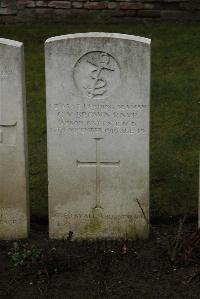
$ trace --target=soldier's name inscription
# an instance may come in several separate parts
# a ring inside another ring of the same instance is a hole
[[[119,134],[146,134],[145,129],[143,125],[143,114],[148,112],[148,106],[145,104],[139,104],[129,105],[119,104],[113,105],[105,104],[80,104],[58,103],[48,105],[51,112],[55,114],[55,126],[49,130],[53,132],[59,134],[78,133],[82,134],[89,133]]]

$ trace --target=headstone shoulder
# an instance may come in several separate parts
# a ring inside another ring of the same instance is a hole
[[[151,43],[151,39],[138,36],[131,35],[118,33],[94,32],[90,32],[86,33],[82,33],[70,34],[52,37],[47,39],[45,43],[46,44],[63,40],[67,39],[71,39],[90,38],[108,38],[121,39],[133,41],[141,43],[146,43],[144,44],[150,45]]]
[[[0,44],[2,44],[18,48],[22,48],[23,47],[23,43],[18,41],[8,39],[2,38],[0,38]]]

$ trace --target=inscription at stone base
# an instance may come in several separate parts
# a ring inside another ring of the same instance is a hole
[[[24,224],[25,220],[26,220],[24,215],[19,209],[9,208],[0,208],[0,225],[17,225],[15,224],[20,225]]]

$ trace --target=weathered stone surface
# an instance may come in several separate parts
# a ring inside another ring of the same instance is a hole
[[[184,9],[189,11],[194,10],[199,10],[200,8],[200,3],[196,4],[198,3],[192,2],[184,2],[180,4],[180,7]]]
[[[101,9],[106,9],[108,5],[108,3],[106,2],[86,2],[84,5],[85,8],[90,9],[98,9],[96,10]]]
[[[83,7],[83,2],[74,1],[73,3],[72,1],[72,8],[78,8],[79,9]]]
[[[143,8],[143,4],[138,2],[139,3],[135,2],[137,3],[122,2],[120,4],[120,8],[123,10],[127,10],[131,9],[136,10],[141,9]]]
[[[135,10],[115,10],[117,11],[112,11],[112,14],[110,14],[110,19],[113,15],[113,17],[118,17],[116,18],[121,19],[127,17],[131,17],[131,18],[136,16],[137,11]]]
[[[56,8],[60,9],[59,8],[67,9],[65,8],[70,8],[71,6],[71,2],[69,1],[51,1],[48,3],[48,7]]]
[[[29,8],[34,8],[35,6],[35,1],[31,0],[17,0],[17,1],[16,5],[18,9],[23,9],[28,7]]]
[[[110,9],[114,9],[118,8],[118,5],[120,5],[116,2],[108,2],[108,8]]]
[[[200,4],[199,0],[114,0],[52,0],[2,0],[0,3],[0,22],[3,23],[26,22],[30,22],[44,20],[52,20],[56,22],[60,22],[64,21],[68,23],[76,23],[81,22],[88,23],[95,22],[99,23],[106,22],[106,23],[131,21],[150,18],[154,18],[168,20],[174,19],[175,20],[200,20]],[[44,10],[48,7],[53,11]],[[149,9],[149,13],[145,11]]]
[[[9,3],[8,0],[2,0],[0,3],[0,7],[4,8],[9,7]]]
[[[4,8],[0,7],[0,15],[16,15],[17,11],[16,9],[12,8]]]
[[[43,9],[36,8],[34,11],[36,17],[39,21],[42,17],[44,19],[42,20],[47,20],[51,18],[52,18],[53,12],[54,11],[50,8],[46,7],[47,8],[41,8]]]
[[[36,1],[35,4],[36,7],[47,7],[48,6],[48,2],[46,1]]]
[[[51,238],[62,238],[72,231],[75,239],[89,238],[143,238],[148,236],[149,174],[149,109],[150,77],[150,40],[140,37],[117,34],[95,33],[87,33],[62,36],[48,39],[45,46],[46,60],[48,150],[49,200],[49,221]]]
[[[151,10],[155,8],[155,4],[153,3],[144,3],[143,7],[145,11],[145,9],[150,9]]]
[[[28,191],[27,192],[28,180],[27,151],[26,136],[25,98],[24,67],[23,48],[23,44],[18,42],[4,39],[0,39],[0,119],[0,239],[8,239],[23,238],[27,237],[29,226],[29,214]]]

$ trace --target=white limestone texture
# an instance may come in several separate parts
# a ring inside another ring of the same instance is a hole
[[[101,33],[76,34],[49,38],[45,43],[47,112],[48,148],[49,209],[50,238],[66,238],[71,231],[74,239],[93,239],[144,238],[148,237],[149,223],[149,116],[150,94],[150,40],[145,38],[121,34]]]
[[[6,39],[0,38],[0,239],[4,239],[8,240],[12,239],[25,238],[28,236],[29,226],[29,209],[28,186],[28,173],[27,150],[26,125],[25,90],[24,57],[23,44],[19,42]]]

